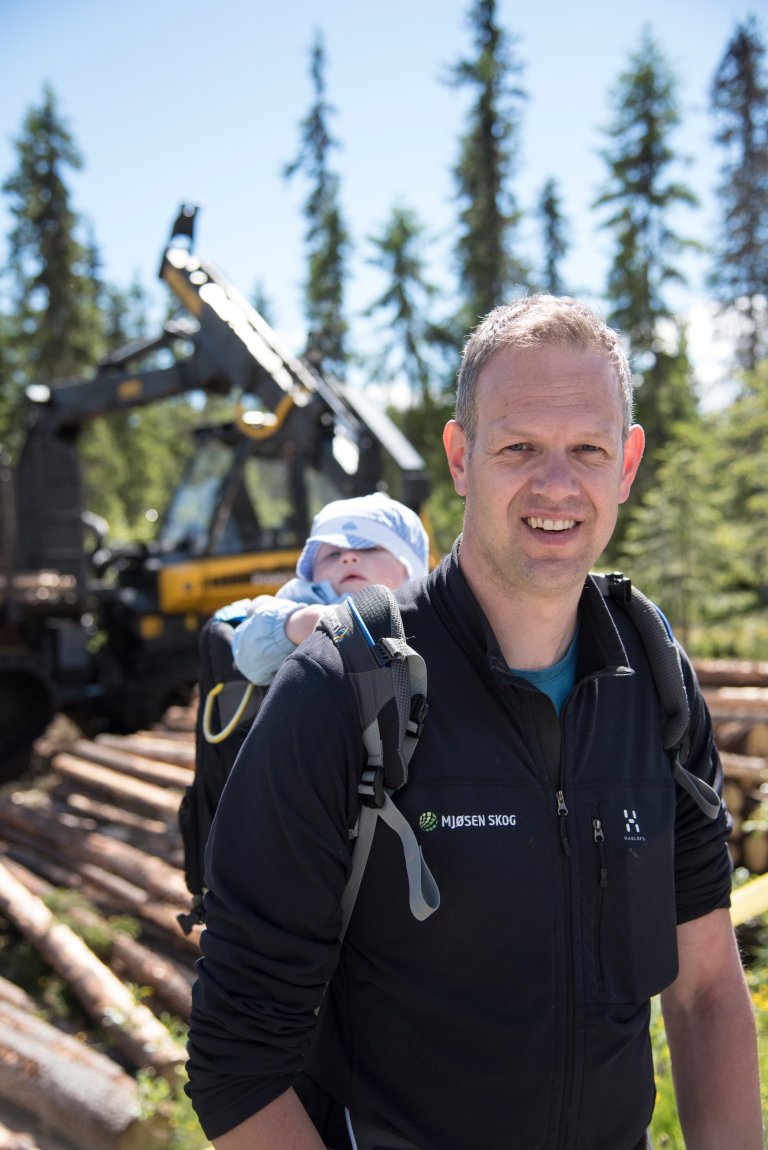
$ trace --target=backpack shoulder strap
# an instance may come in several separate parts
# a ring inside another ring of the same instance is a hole
[[[372,586],[338,605],[321,619],[317,627],[326,632],[337,646],[354,689],[367,759],[358,788],[362,806],[355,832],[352,869],[342,901],[342,934],[343,938],[356,900],[378,820],[384,820],[401,839],[408,878],[410,907],[414,917],[423,921],[439,907],[439,892],[411,826],[393,802],[390,795],[408,782],[408,767],[427,714],[426,689],[426,667],[423,659],[406,641],[400,611],[392,592],[382,586]]]
[[[668,623],[654,603],[632,585],[631,580],[618,571],[605,575],[592,575],[603,595],[622,606],[630,616],[640,636],[648,656],[664,717],[662,736],[664,748],[671,758],[673,776],[678,785],[685,789],[708,818],[715,819],[721,808],[720,798],[714,788],[685,768],[689,747],[690,707],[678,649]]]

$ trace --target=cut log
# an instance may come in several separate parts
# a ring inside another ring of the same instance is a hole
[[[52,764],[57,773],[86,790],[120,802],[130,809],[143,812],[152,817],[162,817],[171,822],[177,819],[181,795],[176,791],[171,791],[139,779],[130,777],[118,771],[91,763],[68,753],[63,753],[56,756]]]
[[[83,1150],[148,1150],[169,1145],[170,1131],[159,1117],[151,1123],[139,1121],[140,1105],[136,1081],[106,1056],[58,1030],[42,1020],[6,1003],[0,1002],[0,1096],[20,1107]]]
[[[190,980],[182,975],[171,963],[127,935],[118,933],[114,937],[111,950],[111,963],[118,973],[123,973],[128,980],[140,986],[150,987],[154,992],[158,1009],[164,1008],[187,1024],[191,1013],[192,988]]]
[[[94,954],[70,928],[57,921],[41,900],[34,895],[0,861],[0,909],[66,982],[89,1015],[112,1035],[116,1044],[136,1068],[151,1066],[162,1073],[169,1072],[186,1058],[184,1048],[172,1040],[166,1030],[145,1006],[135,1003],[128,989]]]
[[[745,786],[750,789],[759,787],[763,782],[768,782],[768,759],[763,757],[740,755],[729,753],[721,753],[721,760],[725,777]]]
[[[749,755],[756,756],[760,756],[768,758],[768,722],[761,722],[752,725],[747,735],[745,743],[745,752]]]
[[[188,1023],[191,1006],[191,981],[180,974],[172,964],[124,932],[114,928],[105,918],[93,909],[80,905],[73,905],[66,910],[69,920],[81,930],[98,930],[105,939],[109,963],[116,973],[132,983],[152,990],[160,1008],[164,1007]],[[42,899],[49,897],[56,889],[53,884],[13,860],[5,860],[5,864],[14,876],[32,893]]]
[[[768,872],[768,827],[759,827],[743,835],[741,842],[743,864],[752,874],[762,875]]]
[[[114,735],[106,733],[98,735],[96,741],[104,745],[121,750],[131,751],[141,756],[180,766],[193,767],[195,755],[194,744],[155,735]]]
[[[61,801],[63,808],[71,810],[76,814],[94,821],[120,830],[134,846],[142,842],[142,849],[147,849],[153,843],[151,853],[158,849],[154,844],[163,843],[167,849],[180,840],[178,827],[165,821],[128,811],[121,807],[99,800],[67,787],[57,791],[55,797]]]
[[[759,686],[768,687],[768,662],[724,659],[720,660],[694,660],[694,666],[701,686]]]
[[[33,998],[25,991],[15,983],[3,977],[0,977],[0,1001],[5,1002],[18,1008],[33,1012],[38,1008]]]
[[[42,843],[60,848],[66,857],[75,857],[94,864],[123,877],[165,902],[173,902],[186,909],[189,902],[189,895],[183,877],[178,869],[127,844],[118,841],[97,831],[87,831],[74,834],[60,818],[42,808],[36,809],[21,802],[18,795],[0,801],[0,828],[7,827],[28,836],[28,841],[39,839]]]
[[[81,759],[120,771],[125,774],[159,786],[182,790],[192,781],[193,773],[188,766],[181,766],[140,755],[121,747],[111,746],[99,741],[85,740],[78,740],[70,751]]]
[[[719,750],[735,753],[744,753],[748,734],[751,729],[751,723],[742,721],[725,722],[715,723],[715,737]]]
[[[197,701],[196,699],[189,705],[184,707],[180,706],[170,706],[163,716],[162,726],[158,729],[193,734],[195,729],[197,710]]]
[[[182,932],[177,920],[178,907],[162,901],[124,879],[92,864],[82,862],[74,869],[39,852],[32,855],[22,847],[11,847],[10,856],[57,886],[83,892],[103,914],[129,914],[139,920],[144,935],[159,941],[190,965],[199,957],[199,937],[202,928],[195,928],[189,937]],[[183,910],[189,909],[188,899]]]
[[[726,686],[717,688],[704,688],[703,693],[714,722],[747,720],[751,722],[758,722],[762,719],[768,720],[768,687],[739,687]]]

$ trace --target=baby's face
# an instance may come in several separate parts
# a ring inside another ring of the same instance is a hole
[[[392,590],[398,588],[408,580],[408,572],[402,563],[389,551],[382,547],[376,547],[359,550],[343,548],[322,542],[316,552],[313,571],[314,582],[329,581],[337,595],[352,594],[368,585],[382,584]]]

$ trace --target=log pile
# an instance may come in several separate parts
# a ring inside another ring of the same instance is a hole
[[[48,774],[0,793],[0,912],[66,984],[94,1029],[88,1041],[40,1018],[37,1006],[19,988],[0,980],[0,1150],[151,1150],[171,1145],[171,1136],[160,1115],[140,1120],[136,1071],[150,1068],[158,1075],[172,1075],[184,1060],[184,1050],[159,1020],[170,1015],[183,1022],[188,1021],[199,928],[187,937],[178,925],[177,915],[188,910],[191,902],[182,875],[182,852],[177,821],[178,805],[194,767],[194,709],[172,708],[159,729],[128,736],[102,735],[93,740],[74,737],[52,757]],[[731,846],[735,862],[758,874],[768,873],[768,664],[700,662],[696,668],[713,716],[724,767],[726,798],[735,822]],[[10,1123],[2,1107],[6,1100],[31,1116],[28,1126]],[[140,927],[138,938],[108,920],[127,915]],[[55,896],[68,893],[71,904],[59,911]],[[45,1142],[40,1131],[55,1131],[57,1142]],[[98,955],[87,940],[99,936]],[[140,1002],[129,988],[144,988]]]
[[[0,977],[0,1150],[159,1150],[172,1144],[171,1116],[160,1108],[149,1118],[143,1115],[138,1071],[176,1079],[185,1059],[184,1047],[167,1026],[169,1017],[188,1022],[199,931],[184,936],[175,916],[189,909],[190,899],[182,876],[182,852],[176,817],[182,792],[192,777],[194,757],[194,713],[172,708],[161,730],[131,736],[73,740],[51,759],[51,770],[33,784],[20,784],[0,795],[0,915],[31,945],[68,990],[87,1022],[86,1033],[73,1034],[67,1020],[44,1021],[38,1003],[20,988]],[[201,1131],[196,1145],[207,1146]]]
[[[768,873],[768,663],[728,660],[703,660],[696,663],[697,674],[712,716],[724,771],[724,795],[734,823],[730,846],[734,862],[755,874]]]

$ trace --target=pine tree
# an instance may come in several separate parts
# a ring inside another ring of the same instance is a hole
[[[461,60],[452,67],[448,81],[455,87],[469,89],[473,95],[465,133],[460,143],[460,156],[454,172],[460,209],[456,258],[463,304],[457,323],[463,334],[477,323],[479,318],[507,299],[516,286],[527,283],[527,268],[513,253],[513,238],[521,216],[509,184],[517,162],[521,107],[527,95],[515,83],[523,68],[513,53],[514,40],[499,25],[496,0],[475,0],[467,19],[473,34],[474,56]]]
[[[671,428],[669,441],[659,452],[655,482],[638,501],[634,494],[624,539],[617,562],[664,611],[684,646],[691,642],[693,628],[717,616],[728,600],[727,590],[733,574],[731,556],[740,536],[737,524],[726,514],[727,494],[721,479],[723,451],[710,423],[694,421]]]
[[[743,584],[753,592],[762,608],[768,606],[768,474],[765,463],[768,453],[768,359],[761,361],[754,373],[746,380],[743,392],[721,415],[722,437],[726,447],[727,468],[720,470],[719,479],[730,493],[728,508],[729,519],[743,524],[745,529],[738,556],[742,567]]]
[[[311,108],[300,126],[301,141],[298,155],[283,171],[288,180],[301,171],[311,185],[303,210],[307,221],[306,242],[308,257],[308,275],[305,288],[305,314],[309,326],[306,349],[307,359],[319,370],[343,376],[346,358],[345,345],[348,327],[343,315],[345,264],[350,245],[339,202],[339,177],[330,169],[329,154],[338,144],[330,133],[329,122],[334,112],[326,97],[326,58],[323,38],[318,32],[311,49],[310,68],[314,99]]]
[[[615,250],[608,278],[609,321],[627,334],[638,382],[636,398],[639,422],[646,428],[646,460],[639,479],[642,488],[652,477],[656,455],[668,438],[673,421],[688,419],[696,408],[691,373],[685,350],[685,337],[666,298],[669,285],[686,283],[678,263],[682,253],[698,246],[675,233],[670,220],[677,208],[698,206],[693,192],[670,174],[679,158],[672,149],[670,138],[680,119],[676,77],[647,29],[625,72],[621,74],[613,94],[614,120],[606,132],[611,145],[602,153],[608,168],[608,184],[593,206],[611,210],[602,227],[613,233]]]
[[[766,354],[768,323],[768,87],[764,70],[765,47],[753,18],[738,26],[728,45],[713,79],[710,92],[711,109],[718,125],[714,140],[724,151],[719,192],[722,214],[720,232],[710,282],[722,307],[737,310],[742,321],[736,360],[743,369],[753,371],[759,359]]]
[[[46,87],[41,106],[29,110],[16,145],[19,166],[3,185],[14,222],[9,238],[8,280],[11,308],[7,349],[13,363],[13,378],[18,391],[28,382],[50,383],[56,378],[81,375],[103,351],[98,296],[98,255],[94,244],[78,237],[84,225],[72,205],[66,174],[82,168],[82,159],[50,89]]]
[[[368,237],[377,254],[367,262],[383,271],[388,281],[385,291],[366,309],[366,316],[371,317],[383,312],[383,328],[384,344],[374,366],[375,374],[386,379],[404,377],[410,387],[412,403],[429,403],[432,395],[433,371],[428,359],[430,319],[429,308],[437,288],[426,280],[423,250],[426,229],[411,209],[395,205],[389,219],[379,235]]]
[[[556,295],[565,294],[564,282],[560,271],[561,263],[568,251],[567,229],[561,206],[561,202],[557,183],[554,178],[549,178],[543,186],[538,205],[538,217],[542,228],[543,266],[543,273],[541,277],[541,290]]]

